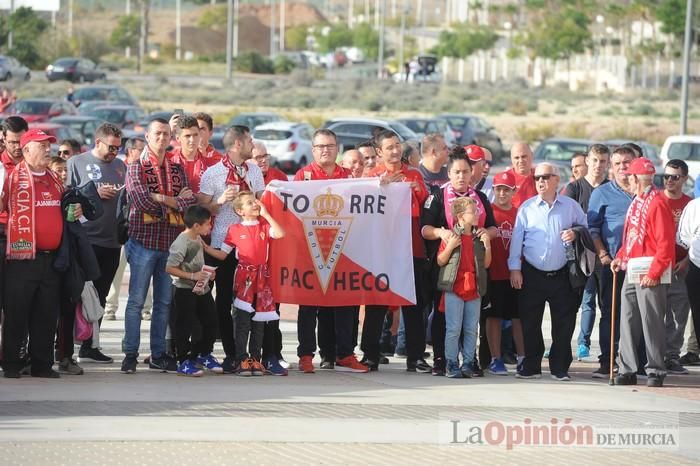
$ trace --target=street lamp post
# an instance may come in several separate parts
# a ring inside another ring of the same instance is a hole
[[[681,109],[680,134],[684,136],[687,132],[688,102],[688,85],[690,69],[690,56],[692,44],[691,42],[692,28],[693,0],[687,0],[684,44],[683,67],[682,86]]]

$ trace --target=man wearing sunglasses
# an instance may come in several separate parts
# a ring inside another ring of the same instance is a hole
[[[73,139],[65,139],[60,141],[57,155],[63,159],[67,160],[76,155],[80,154],[81,150],[81,147],[79,142]]]
[[[669,373],[676,374],[689,374],[688,370],[683,367],[680,362],[680,351],[683,344],[685,330],[690,309],[689,299],[685,282],[689,264],[688,251],[680,246],[676,245],[676,260],[672,275],[672,279],[667,294],[667,305],[665,317],[666,333],[666,342],[665,365]],[[683,160],[674,159],[668,161],[664,169],[664,194],[673,215],[675,226],[677,232],[682,212],[692,198],[684,194],[682,189],[688,178],[688,166]]]
[[[568,370],[572,361],[571,340],[575,328],[578,303],[577,294],[572,290],[567,269],[567,248],[577,239],[577,234],[572,228],[578,226],[587,227],[586,216],[578,203],[569,197],[557,194],[559,175],[556,167],[548,163],[541,163],[535,168],[534,179],[537,195],[523,203],[519,208],[511,239],[508,262],[512,287],[520,291],[518,297],[518,307],[524,336],[525,358],[515,377],[526,379],[540,378],[542,360],[545,348],[542,333],[542,324],[545,302],[549,303],[552,325],[552,343],[549,358],[549,366],[552,378],[558,381],[570,381]]]
[[[127,166],[117,157],[121,144],[121,129],[110,123],[104,123],[95,131],[95,146],[91,151],[71,157],[67,162],[68,176],[68,185],[74,187],[81,186],[90,181],[95,182],[105,213],[97,219],[83,223],[83,228],[86,232],[100,266],[100,279],[93,281],[101,304],[104,308],[109,289],[119,264],[121,246],[117,239],[117,207],[118,193],[124,186]],[[93,347],[92,338],[82,342],[79,354],[79,362],[112,363],[113,359],[103,354],[98,347]],[[72,348],[67,348],[68,357],[72,356]]]

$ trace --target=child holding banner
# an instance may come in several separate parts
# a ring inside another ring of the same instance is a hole
[[[436,262],[441,267],[437,288],[445,292],[441,305],[444,309],[446,322],[445,353],[447,364],[446,376],[452,378],[470,378],[472,374],[472,361],[475,353],[478,331],[481,297],[486,292],[487,274],[486,270],[491,262],[490,238],[486,231],[479,237],[474,236],[478,218],[476,202],[470,197],[462,197],[455,200],[451,207],[452,215],[457,221],[447,241],[441,241]],[[459,366],[458,345],[462,333],[462,351],[463,363]]]
[[[268,267],[268,255],[270,239],[278,239],[284,237],[284,230],[271,216],[263,205],[257,200],[252,192],[243,191],[232,200],[235,213],[241,217],[242,222],[230,226],[220,250],[205,245],[205,252],[223,262],[235,247],[238,260],[234,278],[234,304],[233,313],[237,367],[235,373],[240,376],[262,376],[265,370],[260,360],[265,322],[279,320],[270,285],[270,275]],[[260,223],[260,216],[267,221]]]

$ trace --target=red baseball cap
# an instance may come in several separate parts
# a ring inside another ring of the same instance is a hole
[[[656,170],[653,164],[650,160],[646,158],[641,157],[632,161],[625,172],[625,174],[630,175],[653,175],[656,171]]]
[[[466,153],[469,159],[473,162],[477,162],[485,160],[485,155],[484,151],[480,146],[474,145],[469,145],[464,147]]]
[[[46,133],[41,129],[31,128],[22,135],[20,139],[20,145],[23,149],[23,147],[30,142],[37,141],[39,142],[48,140],[49,142],[54,143],[57,141],[55,137],[51,135]]]
[[[493,187],[500,186],[505,186],[511,189],[516,189],[516,181],[514,175],[509,171],[504,171],[506,172],[499,173],[494,176],[493,183]]]

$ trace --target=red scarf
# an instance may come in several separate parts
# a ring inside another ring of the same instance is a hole
[[[15,260],[33,260],[36,255],[36,226],[35,207],[36,201],[35,197],[34,176],[24,160],[15,167],[9,178],[9,213],[7,233],[7,247],[6,254],[8,259]],[[50,180],[55,184],[58,192],[63,192],[63,186],[49,170],[46,171]]]
[[[274,320],[279,320],[271,289],[271,280],[268,266],[266,264],[257,266],[243,264],[239,262],[236,269],[234,279],[234,287],[235,293],[234,306],[246,312],[255,313],[252,320],[258,322],[264,322]]]
[[[160,166],[157,156],[146,146],[140,157],[140,162],[144,170],[145,178],[149,193],[162,194],[171,197],[177,196],[183,188],[183,180],[177,169],[166,154],[163,160],[162,167],[165,173],[165,182],[164,184]],[[180,226],[184,225],[184,220],[182,214],[176,210],[168,208],[168,224],[176,226]],[[154,220],[150,214],[144,213],[144,223],[153,223]]]
[[[221,159],[223,164],[228,170],[226,181],[226,186],[231,185],[238,186],[238,192],[251,191],[249,186],[245,179],[248,171],[248,167],[246,162],[239,166],[233,163],[227,155]]]
[[[659,194],[659,190],[649,187],[642,195],[635,197],[630,206],[627,213],[622,243],[625,248],[625,253],[624,255],[627,259],[635,245],[642,246],[647,233],[647,228],[649,217],[649,209],[653,201]]]
[[[201,178],[208,167],[208,166],[205,162],[205,155],[203,155],[201,151],[197,150],[195,154],[194,162],[194,166],[192,172],[193,177],[201,180]],[[173,153],[171,160],[173,163],[177,163],[181,165],[184,169],[189,161],[182,153],[182,149],[178,149],[177,151]],[[187,180],[191,182],[193,180]]]
[[[457,193],[449,182],[443,186],[443,197],[444,207],[447,224],[449,229],[453,228],[455,223],[452,213],[451,207],[455,199],[462,197],[468,197],[474,200],[476,203],[478,218],[477,226],[484,227],[486,218],[486,211],[481,199],[473,188],[469,187],[467,191],[463,193]]]

